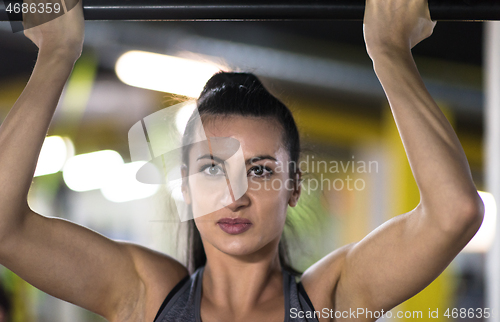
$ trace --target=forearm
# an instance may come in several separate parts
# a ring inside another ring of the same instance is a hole
[[[447,215],[452,209],[451,217],[460,215],[452,212],[473,208],[476,204],[480,208],[476,191],[465,154],[453,129],[426,89],[409,50],[408,53],[383,53],[373,56],[375,71],[387,95],[410,165],[421,195],[421,206],[432,211],[442,217]]]
[[[0,233],[10,229],[14,225],[22,220],[22,214],[27,205],[27,196],[31,183],[40,151],[63,88],[72,70],[74,60],[65,58],[63,53],[58,54],[40,52],[31,77],[24,90],[1,125],[0,132]]]

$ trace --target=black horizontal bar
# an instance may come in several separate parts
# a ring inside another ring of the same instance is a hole
[[[365,0],[315,0],[311,1],[303,0],[249,0],[243,1],[239,0],[83,0],[85,20],[173,20],[177,21],[190,20],[363,20]],[[461,21],[466,20],[500,20],[500,0],[428,0],[432,19]],[[0,21],[8,21],[3,3],[0,9]],[[17,15],[11,20],[18,21],[22,20],[21,15]]]

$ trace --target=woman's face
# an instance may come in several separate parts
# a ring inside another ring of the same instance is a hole
[[[204,123],[204,132],[209,144],[193,145],[189,152],[189,177],[184,189],[185,200],[191,205],[195,220],[208,254],[207,247],[213,247],[225,253],[233,255],[247,255],[252,254],[274,241],[277,245],[284,227],[288,205],[295,206],[301,191],[295,188],[289,172],[289,155],[282,141],[282,130],[275,121],[271,119],[237,116],[213,118]],[[227,158],[235,152],[234,142],[239,143],[241,158]],[[199,141],[204,136],[198,130],[195,136]],[[228,138],[228,149],[224,149],[224,138]],[[247,180],[243,186],[242,180]],[[247,190],[240,190],[244,186]]]

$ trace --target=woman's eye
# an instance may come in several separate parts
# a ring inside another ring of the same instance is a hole
[[[204,173],[210,176],[217,176],[224,175],[224,173],[220,166],[214,165],[208,165],[210,166],[206,166],[203,171]]]
[[[256,167],[252,167],[248,172],[248,175],[252,175],[256,177],[267,177],[271,175],[273,173],[272,170],[266,167],[262,166],[254,166]]]

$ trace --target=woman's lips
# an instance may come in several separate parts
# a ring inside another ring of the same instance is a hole
[[[233,235],[240,234],[246,231],[251,228],[252,224],[250,220],[242,218],[222,218],[224,219],[220,219],[217,223],[222,230],[227,233]]]

